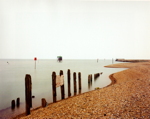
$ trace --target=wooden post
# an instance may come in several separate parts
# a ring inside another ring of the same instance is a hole
[[[100,76],[100,73],[96,73],[95,75],[94,73],[94,79],[95,79]]]
[[[79,90],[81,90],[81,72],[78,73],[79,86]]]
[[[16,103],[17,107],[21,106],[20,105],[20,98],[17,98]]]
[[[32,90],[31,77],[29,74],[26,74],[25,81],[25,93],[26,107],[26,115],[29,115],[30,113],[30,107],[32,107],[32,97],[31,99],[32,95],[31,90]]]
[[[77,92],[76,87],[76,72],[73,73],[74,83],[74,93],[76,93]]]
[[[11,109],[14,109],[15,107],[15,100],[12,100],[11,103]]]
[[[70,78],[71,80],[70,75],[70,69],[68,69],[67,74],[68,78],[67,76],[68,80],[68,97],[71,96],[70,85]]]
[[[56,94],[57,96],[56,91],[56,73],[54,71],[52,74],[52,90],[53,98],[53,102],[56,102]]]
[[[64,83],[61,87],[61,99],[64,99],[65,97],[64,91],[65,93],[64,87]],[[60,76],[63,75],[63,71],[61,69],[60,72]]]
[[[41,100],[42,104],[42,107],[46,107],[47,103],[45,99],[46,98],[42,98]]]
[[[91,75],[88,75],[88,83],[91,83]]]
[[[89,75],[88,76],[88,83],[92,83],[92,74],[91,74]]]

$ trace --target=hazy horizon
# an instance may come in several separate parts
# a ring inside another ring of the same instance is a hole
[[[134,59],[149,59],[150,57],[148,52],[150,49],[150,21],[150,1],[110,1],[94,0],[96,1],[88,0],[42,0],[44,1],[38,0],[0,0],[0,59],[33,59],[35,56],[39,59],[56,59],[59,55],[66,59],[113,59],[117,58]]]

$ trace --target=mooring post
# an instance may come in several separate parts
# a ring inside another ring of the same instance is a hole
[[[17,98],[16,101],[17,108],[18,107],[20,106],[20,98]]]
[[[79,90],[81,90],[81,72],[78,73],[79,86]]]
[[[68,84],[68,96],[71,96],[70,85],[70,78],[71,80],[70,75],[70,70],[69,68],[67,72]]]
[[[14,109],[15,107],[15,100],[12,100],[11,103],[11,109]]]
[[[32,107],[32,97],[31,99],[32,95],[31,89],[32,91],[31,77],[29,74],[26,74],[25,81],[25,93],[26,107],[26,115],[29,115],[30,113],[30,107]]]
[[[42,107],[46,107],[47,103],[45,98],[43,98],[41,99],[42,105]]]
[[[76,93],[77,92],[76,87],[76,72],[73,73],[74,83],[74,93]]]
[[[53,98],[53,102],[56,102],[56,73],[54,71],[52,74],[52,90]]]
[[[65,97],[65,95],[64,84],[61,86],[61,99],[64,99]],[[63,75],[63,71],[61,69],[60,72],[60,76]]]

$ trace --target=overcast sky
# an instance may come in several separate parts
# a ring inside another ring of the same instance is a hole
[[[0,59],[4,58],[23,59],[32,59],[36,57],[40,59],[54,59],[61,55],[65,59],[107,59],[111,58],[142,59],[150,59],[150,1],[110,1],[86,0],[0,0]]]

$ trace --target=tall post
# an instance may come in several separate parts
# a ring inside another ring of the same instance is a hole
[[[71,96],[70,85],[70,78],[71,80],[70,75],[70,70],[69,68],[67,72],[68,84],[68,96]]]
[[[25,92],[26,106],[26,115],[29,115],[30,113],[30,109],[32,106],[32,89],[31,76],[28,74],[26,74],[25,81]]]
[[[77,90],[76,89],[76,72],[73,73],[74,83],[74,92],[76,95]]]
[[[36,63],[37,57],[34,57],[35,65],[35,70],[36,68]]]
[[[81,72],[78,73],[79,86],[79,90],[81,90]]]
[[[91,74],[89,75],[88,76],[88,87],[90,90],[90,88],[92,84],[92,74]]]
[[[64,99],[65,98],[65,94],[64,91],[65,93],[64,87],[64,83],[61,87],[61,98]],[[60,76],[63,75],[63,71],[61,69],[60,72]]]
[[[53,102],[56,102],[56,73],[54,71],[52,74],[52,90],[53,98]]]
[[[88,75],[88,83],[91,83],[91,75]]]

